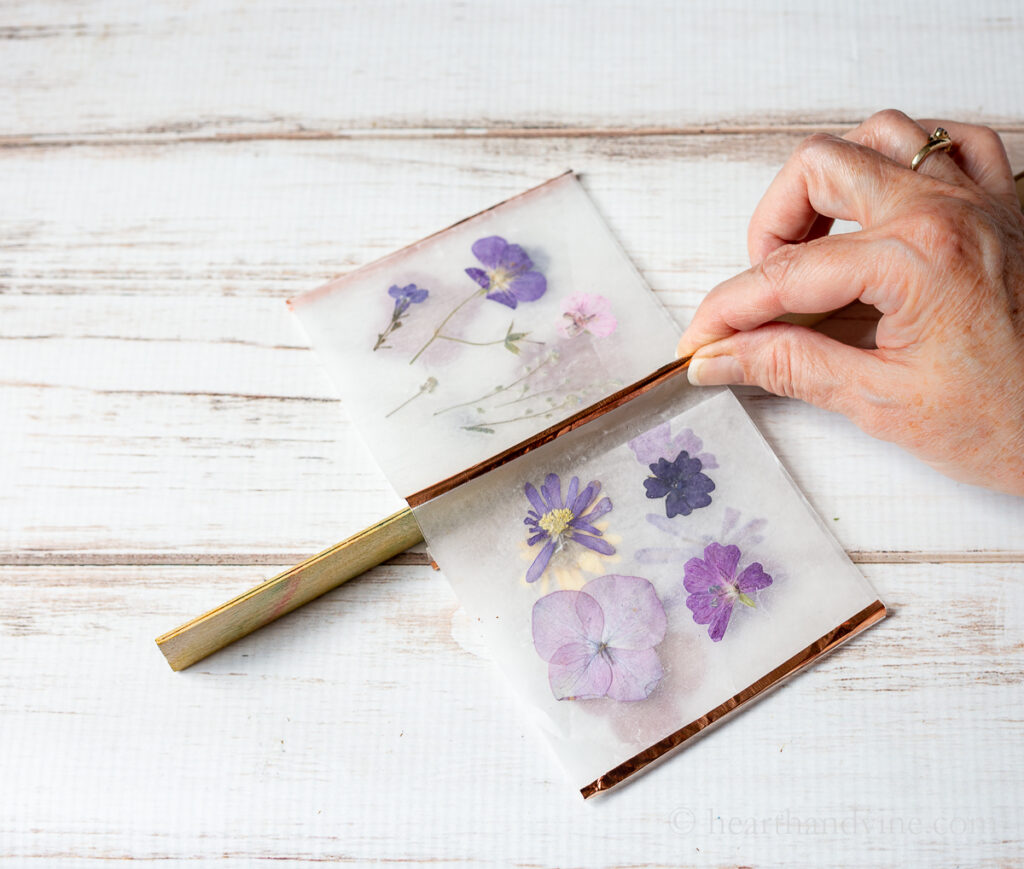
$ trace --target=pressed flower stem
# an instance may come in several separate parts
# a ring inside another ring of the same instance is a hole
[[[436,339],[445,340],[469,345],[476,346],[489,346],[503,344],[505,339],[500,339],[495,341],[483,342],[477,342],[441,334],[437,334]]]
[[[444,327],[459,310],[470,301],[486,292],[486,288],[474,290],[472,294],[467,297],[452,309],[435,330],[433,334],[411,359],[409,365],[413,364],[431,344],[441,336],[441,332]]]
[[[530,413],[517,417],[491,422],[483,422],[475,423],[474,426],[463,426],[462,428],[466,429],[480,427],[492,427],[508,423],[525,420],[547,415],[569,406],[571,400],[567,398],[560,404],[535,413]]]
[[[436,411],[434,415],[439,415],[458,408],[475,404],[483,401],[491,397],[499,392],[503,392],[525,381],[542,368],[553,360],[553,354],[549,354],[548,356],[532,369],[520,377],[503,387],[499,387],[494,390],[476,398],[456,404],[442,410]]]
[[[424,385],[420,387],[419,391],[403,402],[384,416],[388,418],[406,406],[426,392],[429,389],[425,383]]]

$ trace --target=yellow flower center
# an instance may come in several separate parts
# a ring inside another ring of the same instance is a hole
[[[499,267],[490,273],[490,290],[505,290],[510,280],[511,276],[505,269]]]
[[[551,538],[558,538],[569,526],[574,517],[572,511],[567,508],[561,508],[552,510],[542,516],[538,522],[539,526],[549,534]]]

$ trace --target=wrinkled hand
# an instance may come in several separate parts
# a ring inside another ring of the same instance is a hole
[[[813,135],[797,148],[764,195],[751,220],[747,240],[752,268],[715,287],[701,303],[677,350],[677,356],[694,355],[688,374],[696,385],[747,383],[842,413],[869,434],[899,444],[953,479],[1024,495],[1024,221],[1007,157],[999,137],[988,128],[934,120],[915,121],[892,109],[875,115],[846,136]],[[831,311],[858,299],[880,310],[875,350],[852,348],[806,328],[771,321],[783,314]],[[947,128],[955,144],[952,151],[932,152],[914,173],[908,165],[937,124]],[[860,231],[834,236],[827,235],[835,218],[858,222]]]

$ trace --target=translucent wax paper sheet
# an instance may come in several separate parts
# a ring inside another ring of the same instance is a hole
[[[624,254],[574,176],[569,173],[301,297],[290,303],[317,350],[322,354],[352,418],[396,491],[405,498],[495,455],[650,373],[668,360],[679,330]]]
[[[479,621],[494,656],[576,786],[587,796],[623,779],[884,613],[874,593],[797,489],[733,395],[727,389],[713,395],[691,388],[680,375],[589,424],[415,509],[429,547],[471,618]]]

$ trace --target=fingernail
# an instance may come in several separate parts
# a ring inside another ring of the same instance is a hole
[[[680,338],[675,351],[675,357],[677,360],[693,354],[697,348],[693,347],[691,348],[689,343],[685,339],[685,334]]]
[[[703,386],[734,384],[742,384],[744,380],[743,369],[737,360],[730,356],[716,356],[705,358],[695,359],[691,362],[687,372],[689,381],[692,385]]]

